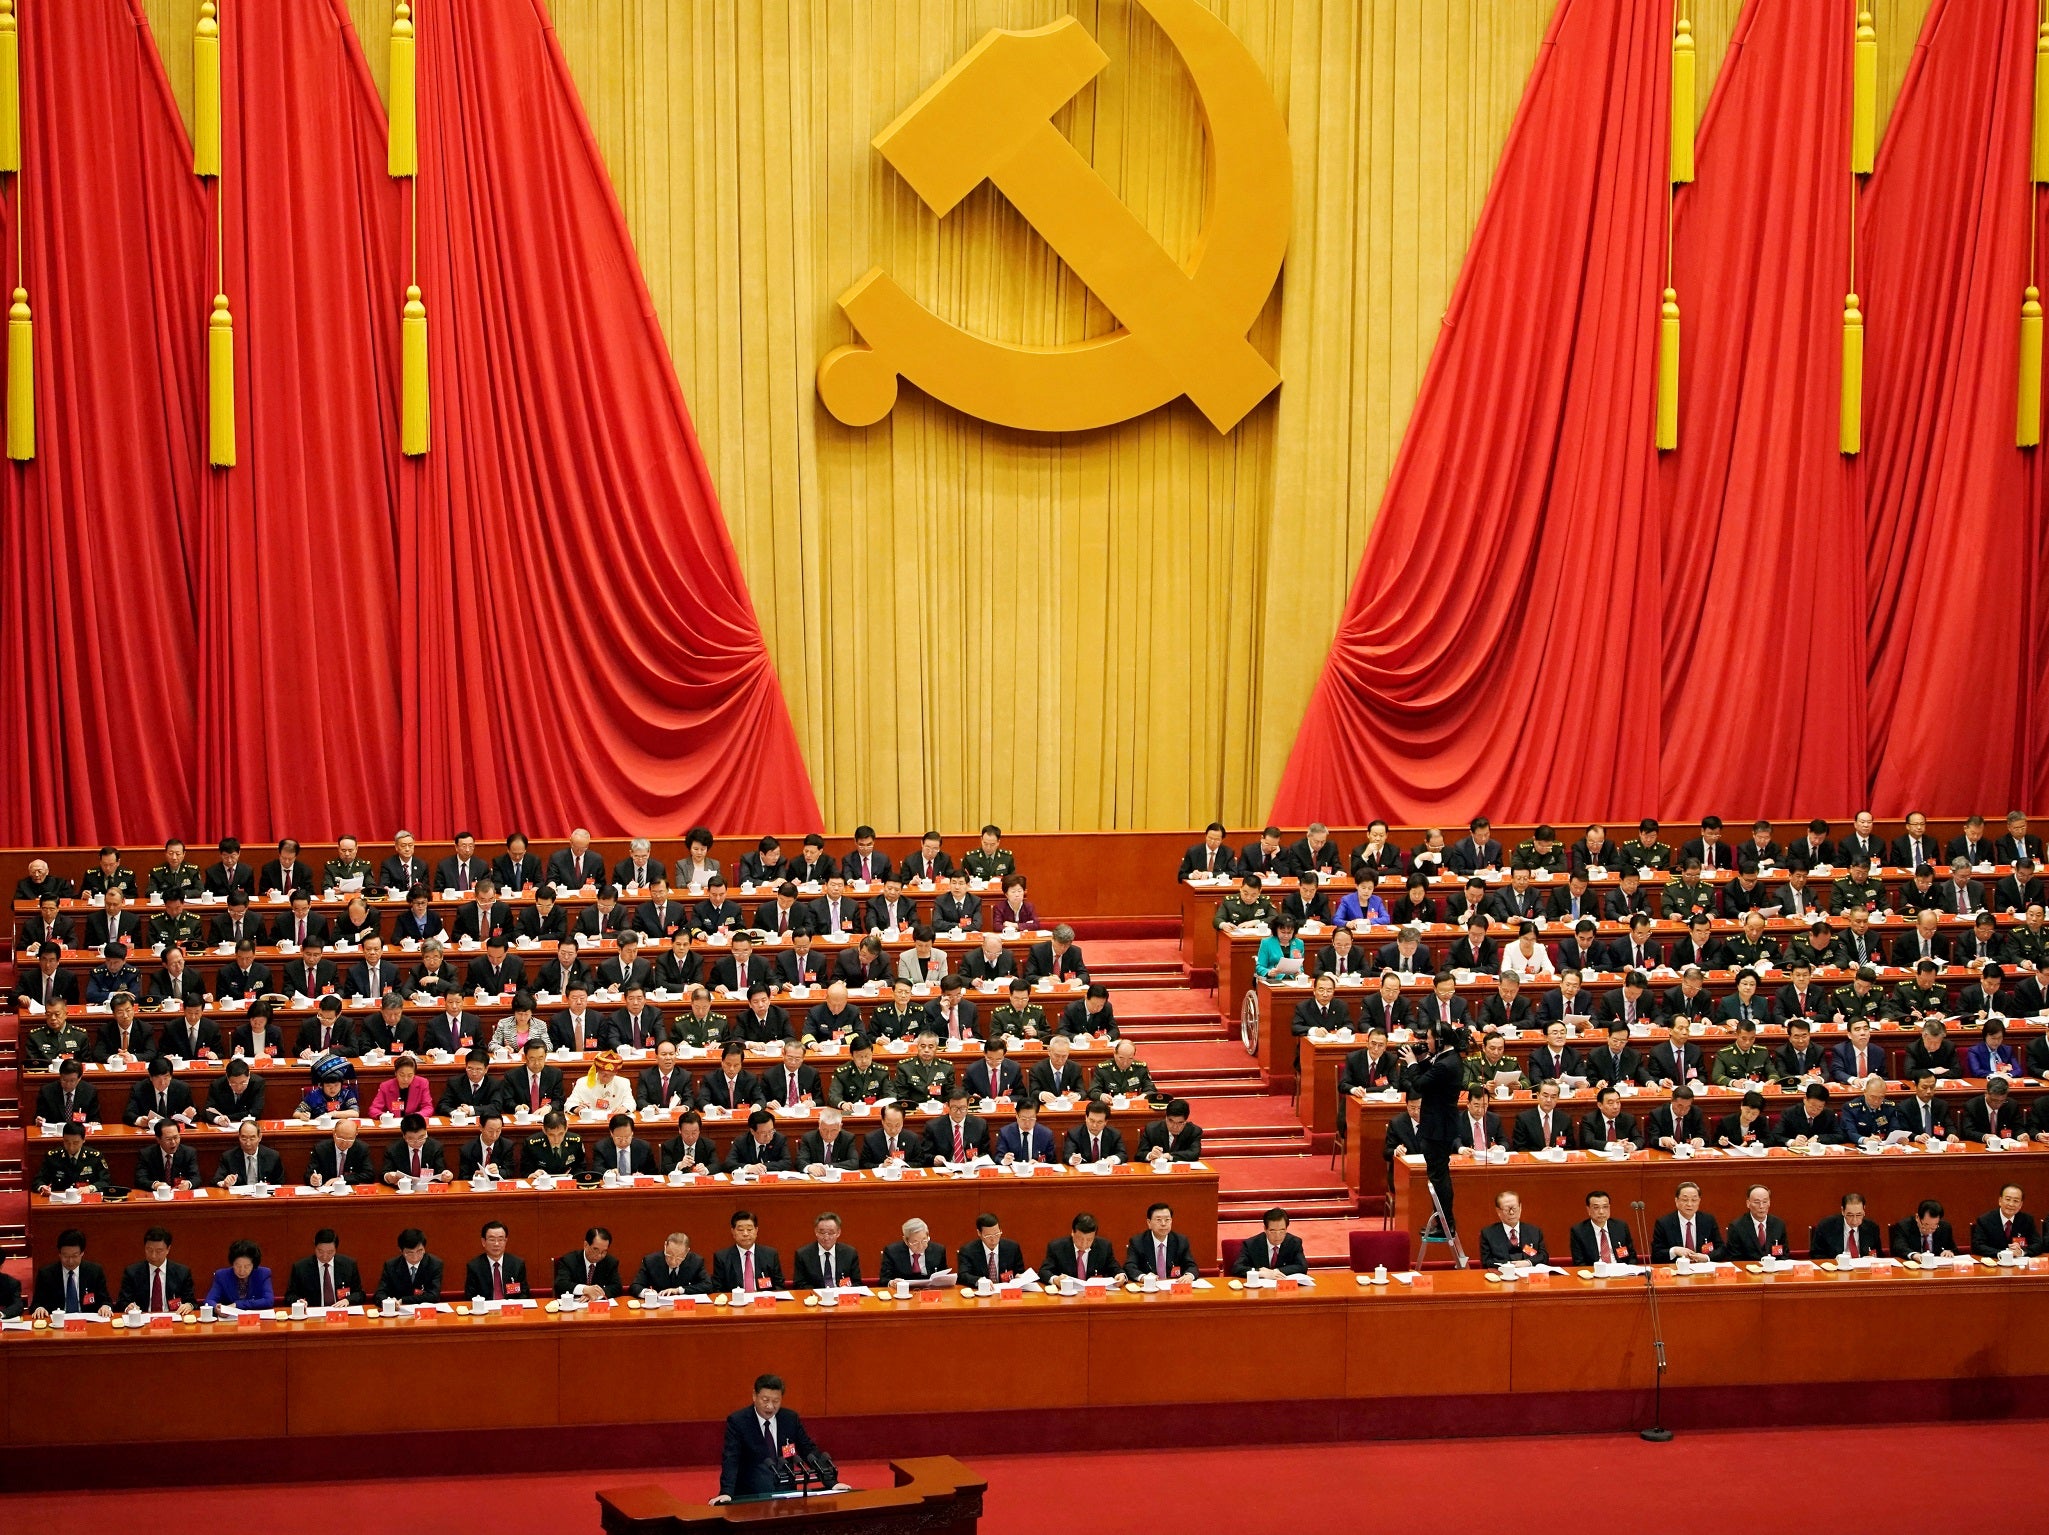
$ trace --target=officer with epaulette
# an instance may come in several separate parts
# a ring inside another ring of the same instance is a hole
[[[189,896],[203,890],[203,872],[195,865],[187,862],[185,845],[176,838],[165,843],[165,861],[153,867],[148,878],[149,890],[156,895],[164,898],[171,890],[177,890]]]
[[[915,1040],[925,1021],[923,1008],[913,1002],[913,981],[900,974],[892,979],[892,999],[870,1013],[866,1031],[875,1040]]]
[[[145,935],[147,944],[156,949],[182,948],[192,950],[202,946],[202,925],[199,917],[186,909],[184,889],[175,886],[164,895],[163,909],[150,917]]]
[[[1874,968],[1866,966],[1858,970],[1850,984],[1836,989],[1831,1000],[1835,1018],[1847,1025],[1861,1021],[1876,1025],[1881,1019],[1883,999],[1876,986],[1877,976]]]
[[[1020,976],[1010,982],[1008,1003],[993,1010],[991,1017],[991,1038],[1007,1038],[1020,1041],[1044,1039],[1050,1032],[1044,1009],[1030,1000],[1030,983]]]
[[[899,1064],[891,1081],[892,1095],[907,1105],[934,1099],[943,1101],[953,1081],[953,1067],[939,1056],[939,1036],[936,1031],[927,1029],[916,1038],[916,1053]]]
[[[1663,920],[1689,923],[1696,912],[1707,912],[1712,918],[1715,906],[1715,889],[1700,878],[1700,862],[1689,858],[1676,879],[1669,880],[1663,888],[1660,909]]]
[[[1638,839],[1621,846],[1615,860],[1616,866],[1623,870],[1631,870],[1641,875],[1669,870],[1671,863],[1671,848],[1658,839],[1659,823],[1654,819],[1646,817],[1640,821]]]
[[[81,897],[106,894],[109,889],[119,888],[129,900],[139,899],[140,885],[134,872],[120,863],[118,851],[110,846],[101,847],[97,866],[82,876],[79,889]]]
[[[69,1020],[67,1004],[62,997],[53,997],[42,1023],[29,1031],[23,1042],[25,1067],[29,1070],[55,1070],[57,1061],[70,1055],[82,1062],[90,1058],[88,1037],[84,1029]]]
[[[1854,908],[1872,909],[1883,904],[1884,894],[1882,884],[1869,876],[1869,859],[1863,856],[1853,856],[1849,862],[1849,873],[1833,882],[1834,910],[1845,913]]]
[[[1106,1100],[1120,1095],[1129,1098],[1149,1096],[1155,1089],[1148,1067],[1136,1060],[1136,1045],[1128,1040],[1119,1040],[1110,1061],[1099,1064],[1092,1075],[1088,1090],[1091,1100]]]
[[[839,1107],[871,1101],[888,1095],[890,1069],[874,1060],[874,1040],[865,1033],[857,1033],[850,1041],[850,1062],[835,1070],[828,1088],[828,1102]]]
[[[991,823],[982,828],[979,846],[964,855],[961,865],[972,880],[1004,879],[1016,871],[1016,859],[1012,853],[1001,847],[1001,829]]]
[[[1534,871],[1564,874],[1568,871],[1569,857],[1566,847],[1558,840],[1554,827],[1546,824],[1535,827],[1532,837],[1516,845],[1511,856],[1511,865],[1520,864]]]
[[[1239,889],[1221,899],[1213,925],[1219,929],[1251,923],[1264,923],[1271,926],[1278,914],[1276,906],[1262,893],[1261,876],[1256,872],[1248,872],[1242,876]]]
[[[1763,916],[1753,913],[1746,915],[1744,932],[1730,943],[1734,969],[1752,969],[1761,973],[1778,967],[1781,951],[1778,945],[1766,935]]]
[[[544,1117],[542,1130],[527,1141],[522,1156],[521,1169],[523,1177],[542,1171],[556,1177],[574,1176],[583,1170],[585,1163],[585,1149],[580,1137],[569,1132],[567,1117],[560,1109],[550,1109]]]
[[[1940,963],[1932,958],[1917,961],[1913,974],[1896,988],[1887,1008],[1898,1021],[1917,1025],[1929,1018],[1942,1020],[1952,1015],[1953,1010],[1947,988],[1939,979]]]
[[[1756,1023],[1750,1020],[1741,1020],[1736,1025],[1734,1042],[1719,1049],[1713,1059],[1711,1079],[1714,1084],[1723,1085],[1744,1080],[1768,1082],[1777,1080],[1780,1073],[1770,1051],[1758,1043]]]
[[[2017,962],[2031,963],[2038,969],[2049,968],[2049,924],[2040,905],[2030,905],[2022,923],[2006,934],[2011,957]]]
[[[77,1188],[90,1189],[104,1195],[112,1185],[111,1172],[104,1155],[98,1148],[85,1146],[85,1125],[73,1119],[63,1126],[60,1145],[46,1153],[36,1179],[33,1191],[44,1196]]]
[[[357,838],[345,836],[338,840],[338,857],[326,861],[323,872],[325,889],[336,890],[346,879],[361,879],[367,889],[374,873],[373,864],[360,856]]]
[[[1489,1033],[1482,1038],[1480,1051],[1464,1058],[1462,1064],[1463,1086],[1468,1090],[1488,1094],[1493,1092],[1497,1073],[1505,1071],[1519,1072],[1513,1090],[1527,1090],[1527,1078],[1520,1073],[1518,1060],[1507,1052],[1505,1042],[1499,1034]]]
[[[678,1045],[689,1045],[701,1048],[715,1046],[727,1036],[727,1019],[712,1009],[710,993],[702,985],[691,985],[686,1011],[668,1020],[668,1037]]]
[[[1825,920],[1817,920],[1793,937],[1787,948],[1787,968],[1803,963],[1814,969],[1826,968],[1834,964],[1835,934]]]

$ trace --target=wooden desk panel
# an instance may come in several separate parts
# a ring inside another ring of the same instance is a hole
[[[817,1213],[837,1209],[847,1221],[847,1238],[872,1268],[907,1218],[922,1217],[951,1252],[973,1236],[975,1216],[988,1209],[1005,1218],[1005,1235],[1020,1242],[1028,1261],[1036,1264],[1049,1240],[1066,1234],[1076,1211],[1092,1211],[1120,1253],[1125,1239],[1143,1228],[1145,1206],[1166,1199],[1202,1266],[1217,1266],[1217,1173],[1183,1168],[1164,1174],[1124,1167],[1106,1178],[1056,1169],[1025,1180],[991,1175],[965,1180],[913,1173],[894,1183],[855,1173],[836,1184],[770,1180],[742,1188],[708,1178],[693,1187],[583,1190],[561,1185],[548,1194],[510,1185],[480,1194],[459,1183],[426,1195],[399,1195],[375,1186],[346,1197],[317,1196],[67,1205],[32,1198],[28,1220],[30,1251],[46,1262],[59,1231],[74,1226],[86,1232],[93,1257],[111,1272],[137,1258],[142,1231],[159,1223],[172,1231],[180,1260],[209,1273],[235,1238],[255,1240],[279,1277],[310,1248],[314,1231],[332,1226],[371,1284],[402,1227],[418,1226],[456,1285],[487,1217],[508,1223],[513,1250],[526,1259],[537,1283],[544,1283],[555,1258],[577,1247],[590,1224],[606,1225],[627,1268],[677,1230],[687,1231],[704,1256],[728,1244],[729,1215],[742,1207],[757,1213],[763,1243],[784,1254],[786,1275],[796,1249],[810,1240]]]
[[[1049,1302],[1021,1299],[978,1301],[943,1319],[933,1314],[935,1308],[960,1303],[915,1301],[875,1314],[862,1305],[862,1326],[827,1324],[825,1412],[832,1417],[886,1416],[910,1411],[967,1413],[990,1410],[1060,1409],[1073,1403],[1095,1353],[1090,1324],[1098,1300]],[[744,1400],[752,1382],[728,1396],[734,1401]],[[1028,1262],[1043,1254],[1027,1250]]]
[[[674,1327],[622,1329],[598,1313],[584,1312],[570,1320],[577,1330],[564,1335],[552,1372],[543,1367],[540,1382],[556,1423],[644,1423],[647,1402],[661,1402],[663,1415],[692,1421],[718,1421],[751,1397],[754,1378],[768,1369],[783,1377],[793,1400],[823,1402],[828,1395],[827,1329],[816,1310],[799,1311],[785,1304],[770,1314],[701,1307]]]
[[[1512,1322],[1510,1308],[1484,1304],[1492,1297],[1463,1283],[1448,1286],[1445,1275],[1432,1275],[1421,1281],[1427,1289],[1398,1286],[1356,1288],[1358,1299],[1349,1314],[1346,1338],[1347,1396],[1404,1399],[1505,1392],[1511,1388]]]
[[[1317,1291],[1291,1295],[1278,1291],[1205,1306],[1198,1344],[1177,1297],[1156,1295],[1139,1298],[1138,1304],[1099,1305],[1090,1314],[1088,1400],[1119,1406],[1169,1401],[1272,1401],[1290,1397],[1327,1398],[1346,1394],[1346,1324],[1343,1308],[1322,1299]],[[1325,1274],[1318,1279],[1319,1290],[1340,1292],[1350,1284],[1349,1274]]]

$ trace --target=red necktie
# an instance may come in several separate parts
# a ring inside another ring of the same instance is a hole
[[[505,1297],[505,1292],[501,1264],[500,1260],[494,1259],[492,1264],[493,1278],[493,1298],[502,1301]]]
[[[529,1107],[531,1111],[538,1111],[540,1102],[541,1093],[538,1072],[530,1073],[530,1098]]]
[[[742,1269],[743,1289],[751,1292],[755,1287],[755,1271],[751,1248],[742,1251]]]
[[[1694,1229],[1692,1219],[1683,1222],[1682,1246],[1689,1251],[1697,1250],[1694,1239]]]
[[[1159,1277],[1164,1278],[1168,1276],[1168,1265],[1166,1243],[1157,1237],[1155,1241],[1156,1255],[1156,1270]]]
[[[925,1273],[923,1251],[920,1250],[912,1254],[913,1269],[914,1275],[922,1277]]]
[[[322,1290],[323,1306],[332,1307],[336,1301],[336,1292],[334,1284],[332,1267],[328,1264],[322,1264]]]
[[[1612,1246],[1608,1232],[1604,1226],[1599,1233],[1599,1242],[1600,1260],[1604,1263],[1612,1263],[1613,1259]]]
[[[1848,1232],[1847,1250],[1849,1257],[1853,1259],[1859,1257],[1857,1232],[1853,1226]]]
[[[166,1310],[163,1270],[155,1267],[152,1271],[152,1281],[150,1311],[160,1313]]]
[[[412,1150],[412,1176],[416,1179],[420,1177],[422,1172],[421,1151],[417,1147]]]
[[[953,1157],[955,1161],[965,1160],[966,1154],[964,1139],[963,1126],[957,1122],[954,1127],[954,1148]]]
[[[2012,1238],[2013,1224],[2010,1218],[2003,1220],[2003,1226],[2005,1239],[2009,1244]]]

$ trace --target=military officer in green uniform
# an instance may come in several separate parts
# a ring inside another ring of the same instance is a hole
[[[127,899],[139,899],[140,885],[133,871],[120,863],[117,851],[111,847],[103,847],[97,865],[83,875],[80,882],[80,896],[104,895],[111,889],[118,888]]]
[[[1835,934],[1826,921],[1817,921],[1795,935],[1788,946],[1787,953],[1788,967],[1804,963],[1814,970],[1832,966],[1835,947]]]
[[[1947,989],[1939,980],[1939,962],[1931,958],[1918,961],[1913,974],[1896,988],[1887,1009],[1896,1020],[1918,1024],[1926,1018],[1945,1019],[1953,1012]]]
[[[1832,1000],[1834,1018],[1846,1024],[1864,1022],[1876,1025],[1882,1018],[1883,999],[1876,986],[1877,976],[1873,967],[1865,966],[1858,970],[1849,985],[1836,988]]]
[[[982,827],[979,846],[964,855],[962,866],[971,879],[981,880],[1006,878],[1016,870],[1016,859],[1012,853],[1001,847],[1001,830],[993,824]]]
[[[1520,1072],[1516,1058],[1508,1054],[1504,1041],[1497,1033],[1483,1036],[1480,1051],[1463,1059],[1464,1086],[1469,1090],[1478,1090],[1489,1095],[1493,1092],[1497,1072],[1517,1071],[1512,1091],[1527,1091],[1529,1086],[1526,1076]]]
[[[913,981],[900,974],[893,979],[891,1000],[876,1009],[869,1017],[867,1031],[873,1039],[914,1041],[926,1020],[923,1009],[913,1003]]]
[[[710,993],[701,985],[694,984],[689,988],[687,1010],[669,1021],[669,1037],[679,1045],[702,1047],[714,1046],[726,1038],[727,1024],[725,1017],[712,1009]]]
[[[85,1125],[75,1120],[64,1124],[60,1145],[46,1153],[36,1179],[35,1192],[45,1196],[55,1192],[67,1192],[74,1188],[89,1189],[104,1195],[112,1185],[111,1173],[103,1153],[98,1148],[85,1146]]]
[[[1662,891],[1661,912],[1663,920],[1689,922],[1696,912],[1705,911],[1712,917],[1715,905],[1715,888],[1700,878],[1700,868],[1697,860],[1690,860],[1677,878],[1667,882]]]
[[[2049,968],[2049,921],[2045,921],[2044,907],[2032,903],[2027,909],[2022,924],[2009,931],[2007,938],[2012,958],[2017,962],[2031,963],[2039,969]]]
[[[144,938],[150,947],[159,949],[180,948],[191,950],[202,946],[202,923],[197,915],[186,910],[183,888],[174,887],[164,895],[163,909],[150,917]]]
[[[1777,1080],[1780,1073],[1768,1049],[1758,1045],[1756,1023],[1746,1020],[1737,1022],[1734,1042],[1718,1050],[1712,1063],[1711,1080],[1717,1086],[1747,1079],[1768,1082]]]
[[[828,1103],[840,1107],[888,1096],[890,1069],[874,1060],[874,1040],[865,1033],[857,1033],[850,1041],[850,1061],[837,1069],[832,1076],[827,1093]]]
[[[1615,859],[1615,866],[1623,870],[1631,870],[1641,875],[1668,870],[1671,865],[1671,848],[1658,839],[1659,823],[1650,817],[1640,822],[1637,840],[1621,845]]]
[[[1111,1060],[1100,1064],[1094,1072],[1088,1089],[1091,1100],[1107,1101],[1114,1096],[1145,1097],[1155,1091],[1148,1067],[1136,1060],[1136,1045],[1126,1038],[1117,1043]]]
[[[1568,851],[1558,839],[1554,828],[1547,824],[1535,827],[1532,837],[1516,845],[1511,856],[1511,865],[1520,864],[1534,871],[1565,874],[1569,865]]]
[[[1242,877],[1240,887],[1220,901],[1213,925],[1218,929],[1250,923],[1264,923],[1271,926],[1278,914],[1276,906],[1262,894],[1261,878],[1257,872],[1248,872]]]
[[[522,1177],[543,1171],[553,1176],[573,1176],[582,1171],[585,1164],[585,1150],[580,1138],[569,1132],[567,1118],[560,1109],[551,1109],[543,1118],[541,1132],[528,1140],[522,1154],[521,1169]]]
[[[931,1099],[943,1101],[953,1082],[953,1067],[938,1055],[940,1038],[936,1031],[926,1029],[916,1036],[916,1053],[899,1064],[891,1080],[892,1095],[909,1106]]]
[[[203,873],[197,866],[187,861],[185,845],[175,838],[165,844],[165,861],[153,867],[148,878],[149,890],[160,897],[167,895],[173,889],[180,890],[189,896],[203,890]]]
[[[354,837],[344,836],[338,840],[338,857],[326,861],[324,868],[324,888],[332,890],[338,888],[344,880],[359,878],[368,886],[374,872],[372,864],[360,856],[358,842]]]
[[[67,1055],[83,1061],[90,1058],[88,1037],[84,1029],[71,1021],[68,1015],[68,1004],[60,997],[54,997],[41,1024],[29,1031],[23,1043],[25,1065],[28,1070],[54,1070],[58,1060]]]
[[[1868,858],[1854,855],[1849,864],[1849,873],[1833,882],[1833,909],[1838,912],[1847,912],[1856,908],[1870,910],[1884,904],[1884,891],[1880,882],[1870,877]]]
[[[1010,982],[1008,1002],[994,1010],[991,1017],[991,1038],[1008,1038],[1022,1041],[1046,1038],[1049,1030],[1044,1008],[1030,1001],[1030,983],[1020,976]]]
[[[1781,951],[1778,945],[1766,935],[1766,920],[1762,914],[1754,910],[1745,914],[1743,932],[1730,945],[1734,968],[1755,970],[1761,973],[1778,967]]]

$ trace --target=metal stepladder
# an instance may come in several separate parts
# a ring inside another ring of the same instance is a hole
[[[1429,1191],[1433,1212],[1420,1232],[1416,1263],[1418,1271],[1422,1270],[1424,1252],[1432,1243],[1441,1243],[1448,1246],[1456,1268],[1462,1270],[1470,1265],[1452,1225],[1447,1219],[1435,1185],[1426,1176],[1424,1183]]]

